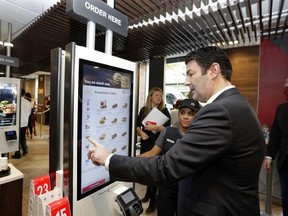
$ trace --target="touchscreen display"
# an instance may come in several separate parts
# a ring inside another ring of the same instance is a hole
[[[4,82],[6,83],[0,82],[0,126],[7,126],[16,125],[16,121],[17,115],[16,111],[17,101],[17,96],[18,84],[14,83]]]
[[[79,78],[80,82],[79,87],[80,98],[79,103],[78,120],[79,124],[78,135],[79,139],[78,150],[78,180],[78,200],[98,190],[111,183],[109,178],[109,174],[103,166],[95,166],[87,157],[88,149],[93,146],[85,137],[91,137],[107,148],[113,153],[124,155],[129,155],[130,150],[131,136],[130,134],[132,121],[132,112],[131,108],[132,100],[132,88],[133,72],[101,64],[80,59],[79,65],[80,69]]]

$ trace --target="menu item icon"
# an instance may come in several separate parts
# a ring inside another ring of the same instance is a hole
[[[122,75],[123,74],[117,72],[115,73],[114,73],[113,77],[112,77],[114,81],[121,81]]]
[[[113,133],[115,134],[112,134],[111,138],[114,139],[117,137],[117,133]]]
[[[111,151],[112,154],[116,152],[117,150],[117,148],[113,148]]]
[[[115,118],[110,122],[113,124],[115,124],[117,122],[117,118]]]
[[[104,132],[99,138],[99,140],[104,140],[106,138],[106,134]]]
[[[102,117],[99,122],[100,124],[104,124],[106,120],[106,117]]]
[[[101,102],[100,100],[100,108],[102,109],[107,108],[106,100],[102,100]]]
[[[130,80],[128,76],[122,76],[121,81],[121,87],[124,88],[129,88],[129,84]]]

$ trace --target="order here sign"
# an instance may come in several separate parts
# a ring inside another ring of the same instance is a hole
[[[128,17],[120,12],[111,7],[104,2],[100,0],[89,0],[85,1],[81,0],[66,0],[66,12],[73,18],[81,22],[87,23],[87,21],[92,21],[100,25],[106,29],[109,29],[123,36],[127,36],[128,32]]]
[[[0,55],[0,65],[6,65],[15,67],[19,67],[19,58],[9,57],[11,56]]]

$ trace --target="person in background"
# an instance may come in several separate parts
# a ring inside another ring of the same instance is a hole
[[[50,107],[50,96],[49,94],[45,100],[45,112],[46,110],[45,115],[45,125],[49,125],[49,122],[50,118],[49,120],[50,116],[49,118],[50,109],[49,111]]]
[[[266,156],[263,163],[263,167],[267,172],[271,172],[271,168],[272,160],[276,160],[275,159],[278,154],[277,163],[277,168],[278,170],[281,189],[282,206],[283,212],[283,216],[288,216],[288,101],[288,79],[287,77],[284,87],[284,93],[286,96],[286,102],[281,104],[277,106],[276,112],[270,132],[269,141],[267,147]]]
[[[206,103],[196,114],[191,125],[186,133],[163,155],[146,158],[130,157],[114,154],[90,137],[87,138],[94,146],[88,150],[88,156],[95,165],[104,165],[113,180],[129,181],[148,184],[160,185],[178,182],[178,195],[177,216],[206,216],[210,215],[229,216],[260,216],[259,195],[258,187],[259,181],[259,176],[265,153],[265,143],[262,129],[255,111],[248,102],[231,83],[232,73],[232,65],[224,51],[218,47],[211,46],[194,50],[187,54],[185,61],[187,70],[185,84],[192,91],[194,100]]]
[[[182,100],[183,99],[177,99],[173,106],[173,108],[170,112],[171,120],[171,126],[178,127],[179,125],[179,119],[178,115],[179,105],[181,104]]]
[[[12,158],[16,159],[20,159],[21,158],[21,154],[20,150],[21,148],[23,152],[23,156],[25,156],[27,153],[28,155],[28,147],[26,141],[26,132],[28,124],[29,116],[31,113],[31,103],[24,97],[25,95],[25,91],[23,88],[21,91],[21,98],[20,117],[20,130],[19,135],[20,133],[19,140],[19,150],[14,153],[14,155],[12,155]]]
[[[25,97],[31,104],[31,114],[29,115],[28,124],[28,135],[30,135],[30,139],[34,138],[33,137],[33,132],[35,136],[37,135],[36,130],[36,118],[35,109],[34,107],[35,101],[32,96],[29,92],[27,92],[25,93]]]
[[[185,99],[183,100],[177,100],[181,102],[178,106],[179,110],[177,117],[179,121],[179,125],[176,127],[166,127],[160,134],[156,141],[154,146],[151,150],[137,156],[140,157],[150,157],[165,154],[176,142],[179,139],[185,134],[192,122],[194,117],[200,108],[200,106],[198,102],[192,99]],[[178,184],[176,183],[170,185],[160,185],[158,190],[157,209],[157,216],[174,216],[177,211]]]
[[[162,90],[158,87],[154,87],[150,89],[148,96],[146,100],[146,106],[142,107],[137,117],[137,123],[136,127],[137,135],[141,137],[140,141],[141,145],[140,152],[141,154],[146,152],[152,149],[160,133],[166,127],[171,125],[170,115],[168,109],[164,107],[163,94]],[[162,113],[166,115],[169,119],[164,125],[155,125],[147,123],[144,125],[142,122],[147,115],[156,106]],[[152,186],[148,185],[146,190],[145,197],[140,201],[144,202],[148,202],[150,200],[148,208],[146,209],[146,213],[150,213],[155,211],[156,207],[157,191],[157,186]]]

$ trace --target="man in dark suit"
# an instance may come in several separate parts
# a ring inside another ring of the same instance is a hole
[[[271,172],[271,163],[275,158],[278,153],[277,166],[278,171],[281,189],[282,206],[283,212],[283,216],[288,216],[288,102],[278,105],[270,133],[269,142],[267,147],[266,156],[263,165],[264,169],[268,172]],[[284,87],[285,89],[284,92],[288,101],[288,80],[287,78]]]
[[[104,165],[109,170],[110,176],[113,180],[132,181],[148,184],[168,184],[179,181],[178,204],[178,216],[225,216],[253,216],[260,215],[258,187],[259,174],[264,156],[265,147],[263,133],[257,118],[252,108],[231,83],[232,67],[230,62],[224,51],[217,47],[205,47],[191,52],[186,56],[187,74],[185,84],[190,87],[194,99],[207,104],[196,114],[191,126],[187,132],[165,155],[147,158],[131,158],[123,156],[110,154],[105,148],[94,140],[89,138],[95,147],[89,150],[88,156],[95,165]]]

